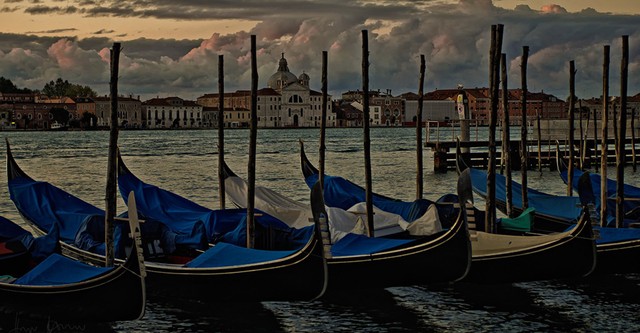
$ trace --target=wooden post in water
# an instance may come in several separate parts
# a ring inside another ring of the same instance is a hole
[[[114,220],[116,215],[117,195],[117,178],[118,122],[118,86],[119,58],[121,47],[121,43],[114,43],[110,55],[110,67],[111,71],[110,84],[110,104],[111,108],[110,119],[110,128],[107,171],[106,192],[105,202],[106,200],[105,219],[105,243],[106,247],[105,254],[105,266],[110,267],[114,265]]]
[[[618,130],[618,118],[617,105],[614,101],[612,104],[612,122],[614,134],[614,150],[617,150],[618,144],[618,137],[619,139]]]
[[[541,116],[538,112],[536,121],[537,123],[537,132],[538,136],[537,140],[538,152],[538,170],[541,174],[542,170],[542,165],[541,158],[542,154],[541,149]]]
[[[584,170],[583,161],[583,145],[584,141],[583,139],[584,133],[582,117],[581,102],[582,101],[578,101],[578,105],[579,105],[578,109],[579,127],[579,142],[578,146],[579,150],[578,163],[580,170]]]
[[[367,226],[368,237],[374,237],[373,203],[372,200],[372,182],[371,167],[370,144],[370,138],[369,121],[370,117],[369,104],[369,75],[368,71],[369,65],[368,57],[369,53],[368,46],[368,30],[362,30],[362,64],[363,86],[363,114],[364,144],[365,173],[366,191],[366,204]]]
[[[632,168],[633,172],[636,172],[636,159],[635,138],[635,108],[631,108],[631,120],[630,124],[631,132],[631,140],[632,160]]]
[[[257,128],[257,94],[258,78],[256,52],[256,35],[251,35],[251,69],[252,73],[251,78],[251,103],[250,126],[249,158],[248,165],[248,180],[247,203],[247,248],[254,248],[255,244],[255,185],[256,163]]]
[[[503,122],[502,131],[502,152],[505,170],[506,206],[506,215],[509,217],[513,217],[513,202],[511,166],[510,132],[509,113],[509,97],[507,76],[506,53],[501,53],[501,70],[502,92],[502,105],[503,113],[502,124]]]
[[[325,140],[326,142],[325,135],[326,130],[327,102],[328,95],[327,91],[328,87],[327,80],[328,54],[327,51],[322,51],[322,75],[321,80],[322,88],[322,104],[320,140],[319,153],[319,180],[322,188],[324,189],[325,161],[325,153],[326,149]]]
[[[574,171],[573,169],[575,164],[574,159],[574,137],[575,99],[575,63],[572,59],[570,62],[570,85],[569,108],[568,116],[569,118],[569,137],[568,141],[569,151],[568,175],[567,190],[567,195],[572,196],[573,177]]]
[[[218,105],[219,110],[218,115],[218,168],[219,190],[219,203],[220,209],[225,209],[226,204],[225,200],[226,196],[225,191],[224,161],[224,58],[223,54],[218,56],[218,92],[219,96]]]
[[[416,182],[416,200],[423,199],[423,158],[422,135],[422,121],[423,111],[424,89],[424,82],[426,67],[425,55],[420,54],[420,73],[418,95],[418,107],[416,119],[416,147],[417,159]]]
[[[625,214],[624,211],[624,202],[625,198],[624,191],[624,179],[625,153],[626,131],[627,105],[627,94],[628,72],[629,48],[628,35],[624,35],[622,38],[622,51],[620,83],[620,125],[618,131],[618,140],[616,165],[617,173],[617,184],[616,207],[616,227],[620,228],[623,227]]]
[[[523,46],[523,53],[521,61],[521,88],[522,92],[521,103],[522,114],[521,123],[521,140],[520,151],[521,165],[522,209],[524,210],[528,208],[528,195],[527,190],[528,186],[527,175],[527,171],[529,166],[528,161],[528,146],[527,137],[528,133],[527,122],[527,95],[528,91],[527,84],[527,68],[529,48],[528,46]]]
[[[602,133],[601,156],[601,187],[600,191],[601,195],[600,199],[601,207],[600,218],[601,216],[600,226],[605,227],[607,223],[607,207],[606,203],[608,198],[607,193],[607,171],[608,147],[607,143],[608,133],[608,119],[609,97],[609,74],[610,52],[610,45],[604,45],[603,68],[603,83],[602,106]]]
[[[496,211],[495,200],[495,188],[496,156],[496,148],[495,135],[497,119],[498,107],[499,74],[500,70],[499,63],[502,45],[503,25],[499,24],[491,27],[490,69],[489,71],[490,77],[490,96],[491,103],[489,129],[489,143],[487,177],[487,189],[485,226],[485,231],[491,233],[495,232]]]
[[[599,168],[598,159],[598,137],[597,116],[597,112],[593,111],[593,118],[594,128],[593,132],[594,138],[593,140],[594,150],[593,164],[595,168],[595,169],[597,173]]]

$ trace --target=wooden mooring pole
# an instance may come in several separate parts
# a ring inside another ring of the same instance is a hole
[[[420,72],[418,92],[418,107],[416,119],[416,147],[417,159],[416,182],[416,199],[418,200],[423,198],[423,158],[422,135],[422,122],[423,112],[424,90],[424,84],[426,65],[425,57],[422,53],[420,56]]]
[[[320,141],[319,150],[319,180],[322,188],[324,189],[325,162],[326,144],[326,123],[328,91],[327,75],[328,61],[328,52],[323,50],[322,55],[322,75],[321,80],[322,88],[322,108],[321,112],[322,117],[321,122]]]
[[[255,187],[256,165],[257,126],[257,96],[258,78],[256,48],[256,35],[251,35],[251,98],[250,131],[249,153],[248,170],[247,212],[247,248],[255,248]]]
[[[594,151],[593,164],[595,168],[595,169],[597,173],[599,168],[598,157],[598,135],[597,116],[597,112],[593,111],[593,120],[594,126],[593,133],[594,137],[593,141]]]
[[[369,122],[370,118],[369,101],[369,75],[368,71],[369,65],[368,57],[369,53],[368,46],[368,30],[362,30],[362,64],[363,86],[363,115],[364,145],[365,172],[366,192],[366,204],[367,226],[367,232],[369,237],[374,237],[373,203],[372,200],[372,180],[371,167],[370,144],[370,135]]]
[[[495,189],[496,155],[496,144],[495,135],[497,119],[499,99],[499,79],[500,67],[499,67],[502,44],[503,28],[502,24],[491,26],[490,70],[489,71],[491,109],[490,110],[488,158],[487,177],[487,189],[485,226],[485,231],[491,233],[495,232],[496,211],[495,200],[496,196]]]
[[[630,122],[631,134],[631,140],[632,160],[632,168],[633,172],[636,172],[636,159],[635,138],[635,108],[631,108],[631,118]]]
[[[511,166],[510,132],[509,113],[509,98],[507,74],[506,54],[502,53],[500,58],[502,94],[502,105],[503,113],[502,124],[503,122],[502,131],[502,153],[505,171],[506,205],[506,215],[509,217],[513,217],[513,202]]]
[[[111,108],[110,119],[110,129],[108,155],[106,190],[105,229],[105,243],[106,247],[105,254],[105,266],[110,267],[114,265],[114,220],[116,215],[117,195],[117,152],[118,148],[117,144],[118,140],[118,83],[119,59],[121,48],[121,43],[114,43],[110,55],[110,67],[111,71],[110,84],[110,104]]]
[[[603,76],[602,113],[602,132],[601,155],[601,181],[600,188],[601,197],[600,195],[601,209],[600,216],[601,220],[600,223],[601,227],[605,227],[607,223],[607,205],[606,203],[608,198],[607,193],[607,169],[608,147],[607,143],[608,133],[608,119],[609,97],[609,75],[610,53],[610,45],[604,45],[603,64]]]
[[[218,169],[219,191],[219,203],[220,209],[226,209],[226,204],[224,165],[224,55],[218,55],[218,92],[219,96],[218,105],[219,110],[218,115]]]
[[[527,82],[527,68],[529,48],[528,46],[523,46],[523,51],[521,61],[521,88],[522,92],[521,103],[522,114],[521,127],[521,137],[520,154],[521,164],[522,210],[528,209],[528,195],[527,171],[529,167],[527,138],[528,134],[527,121],[527,89],[528,91]]]
[[[570,62],[570,85],[569,108],[568,116],[569,118],[569,137],[568,142],[569,150],[568,152],[569,156],[568,171],[567,194],[568,196],[572,196],[572,191],[574,168],[575,163],[574,160],[574,138],[575,100],[575,63],[572,59]]]
[[[618,131],[618,139],[616,164],[617,176],[616,214],[616,227],[621,228],[624,224],[624,202],[625,198],[624,193],[624,179],[625,153],[626,131],[627,105],[627,94],[629,50],[628,35],[624,35],[622,38],[622,51],[620,81],[620,114],[619,118],[620,124]]]

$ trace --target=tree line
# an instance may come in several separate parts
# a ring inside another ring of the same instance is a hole
[[[54,82],[53,80],[45,84],[41,90],[33,90],[26,88],[18,88],[11,80],[4,77],[0,77],[0,92],[5,93],[24,93],[28,94],[32,93],[45,95],[49,97],[96,97],[97,93],[89,86],[71,83],[67,80],[63,80],[62,78],[57,78]]]

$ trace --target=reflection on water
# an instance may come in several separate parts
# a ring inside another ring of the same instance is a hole
[[[478,285],[466,283],[392,288],[367,292],[354,292],[330,299],[311,302],[269,302],[253,304],[211,304],[155,299],[149,300],[146,317],[138,321],[113,323],[110,329],[116,332],[325,332],[336,331],[379,332],[580,332],[601,331],[640,332],[640,275],[613,275],[578,280],[548,281],[494,285]],[[169,189],[209,208],[218,208],[217,161],[217,131],[122,131],[119,137],[119,145],[126,165],[144,181]],[[99,207],[104,207],[108,137],[108,132],[6,132],[19,165],[35,179],[48,181]],[[315,129],[292,129],[288,130],[259,130],[256,182],[300,201],[309,202],[309,191],[301,177],[298,140],[303,140],[309,159],[317,162],[319,130]],[[411,201],[415,195],[415,128],[373,128],[371,134],[373,188],[375,192]],[[343,176],[364,185],[361,129],[328,129],[327,134],[326,171],[330,174]],[[248,130],[227,130],[225,139],[226,161],[239,176],[246,177]],[[433,174],[432,154],[425,150],[425,197],[435,199],[454,190],[456,173]],[[529,186],[549,193],[563,194],[567,191],[556,173],[548,171],[528,173]],[[5,182],[0,188],[0,214],[16,221],[21,220],[9,199]],[[640,185],[640,177],[629,170],[625,181]],[[120,199],[118,211],[124,211],[124,205]],[[340,281],[346,284],[357,284],[359,281]],[[513,177],[517,182],[521,175],[515,172]],[[477,206],[482,207],[484,203],[476,198]],[[426,266],[415,269],[430,269]]]

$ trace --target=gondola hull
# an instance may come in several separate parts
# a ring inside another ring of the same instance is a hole
[[[540,237],[555,237],[536,245],[527,246],[521,250],[502,251],[498,250],[492,251],[482,251],[482,242],[508,242],[508,237],[529,237],[523,236],[495,235],[478,232],[476,241],[472,236],[472,248],[474,248],[471,269],[464,281],[484,283],[515,282],[541,280],[560,278],[582,277],[591,273],[596,266],[596,253],[591,224],[587,221],[582,221],[569,233],[563,233],[559,237],[555,235],[541,236],[529,236],[533,239]],[[500,240],[491,240],[496,237]]]
[[[329,273],[328,294],[356,288],[362,289],[450,282],[461,280],[469,272],[471,253],[467,224],[459,213],[449,229],[442,231],[430,236],[412,236],[414,241],[395,249],[386,250],[363,255],[343,255],[333,256],[327,259]],[[272,191],[263,191],[256,191],[256,202],[266,206],[257,208],[266,210],[274,214],[280,213],[284,216],[310,216],[310,209]],[[244,183],[228,166],[224,165],[224,173],[229,185],[234,184],[235,192],[229,196],[233,199],[246,197],[245,188]],[[244,202],[237,200],[235,204],[242,207]]]
[[[0,311],[7,313],[18,314],[37,319],[54,319],[60,321],[85,322],[105,322],[140,319],[144,313],[145,305],[145,286],[144,279],[140,275],[140,266],[137,258],[134,254],[125,264],[97,278],[82,282],[58,286],[26,286],[0,283]]]
[[[323,256],[321,243],[316,232],[297,250],[272,260],[238,264],[222,264],[203,267],[186,267],[180,264],[168,264],[149,261],[145,262],[149,295],[156,297],[164,297],[193,299],[209,302],[219,302],[234,301],[243,302],[266,301],[286,301],[311,300],[321,296],[324,292],[326,281],[326,261]],[[54,211],[25,211],[26,207],[33,204],[34,197],[41,197],[53,192],[50,184],[35,181],[23,172],[16,163],[7,144],[7,168],[9,180],[9,190],[11,197],[23,218],[40,235],[46,234],[38,220],[32,219],[29,213],[39,216],[60,216]],[[105,261],[104,256],[78,248],[73,243],[61,242],[61,250],[64,255],[95,265],[103,265]],[[65,192],[60,198],[47,198],[51,200],[60,200],[90,205]],[[67,209],[72,210],[74,215],[83,214],[84,209],[75,206]],[[52,203],[47,209],[58,205]],[[14,184],[22,188],[14,189]]]
[[[451,229],[429,237],[424,237],[416,240],[415,244],[395,250],[386,251],[365,256],[355,256],[333,257],[327,260],[329,272],[329,283],[327,293],[348,290],[355,288],[382,288],[394,286],[419,285],[423,284],[452,282],[460,280],[469,272],[471,251],[466,223],[460,218]]]
[[[145,262],[147,277],[148,293],[150,297],[192,299],[209,302],[241,301],[245,302],[264,301],[305,301],[315,299],[323,294],[325,287],[325,268],[326,263],[321,252],[321,243],[313,238],[304,248],[293,255],[268,264],[233,266],[221,268],[185,268],[180,265],[156,263],[149,261]],[[104,265],[104,257],[78,248],[72,245],[62,243],[62,251],[65,255],[91,264]],[[38,224],[30,222],[36,229]],[[42,230],[38,230],[39,234],[45,234]]]
[[[472,251],[472,261],[470,270],[464,280],[477,282],[488,283],[514,282],[585,276],[591,273],[595,266],[595,244],[591,227],[588,221],[583,221],[571,231],[551,236],[545,236],[497,235],[476,231],[475,219],[469,219],[474,223],[469,225]],[[333,202],[341,202],[353,197],[361,197],[364,190],[357,186],[351,186],[346,190],[332,190],[325,192],[325,200],[328,195],[334,196],[327,199]],[[301,148],[301,160],[302,170],[306,180],[317,177],[317,170],[310,162]],[[465,198],[459,197],[459,201],[465,204],[466,215],[474,213],[472,194]],[[458,181],[459,186],[466,183],[471,191],[471,176],[469,170],[462,172]],[[392,208],[400,201],[378,195],[379,202]],[[584,214],[580,217],[584,220],[588,216]],[[459,196],[465,192],[458,189]]]

